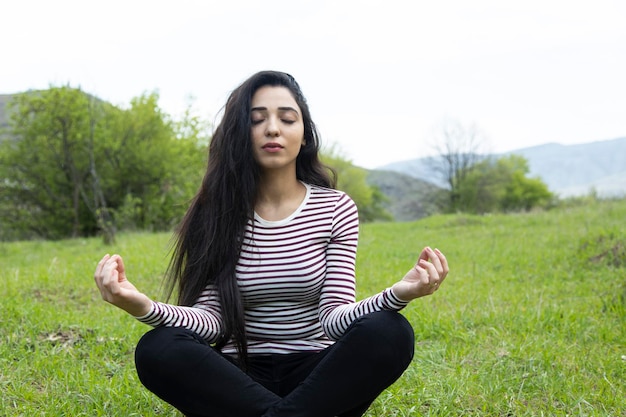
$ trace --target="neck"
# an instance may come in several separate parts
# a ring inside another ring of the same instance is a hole
[[[303,186],[297,179],[295,175],[286,175],[283,173],[276,173],[268,172],[261,176],[257,192],[257,202],[260,203],[279,204],[284,201],[288,200],[301,193]]]
[[[306,194],[306,188],[302,183],[297,180],[295,175],[269,175],[265,174],[260,179],[255,206],[255,212],[264,219],[270,221],[278,221],[286,218],[296,210],[302,202]]]

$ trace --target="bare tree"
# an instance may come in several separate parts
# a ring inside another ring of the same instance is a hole
[[[457,208],[459,197],[459,186],[474,165],[485,158],[487,154],[487,139],[474,124],[466,126],[455,120],[447,120],[442,123],[441,131],[435,136],[433,146],[436,155],[430,158],[429,165],[442,182],[446,184],[449,191],[448,208],[452,212]]]

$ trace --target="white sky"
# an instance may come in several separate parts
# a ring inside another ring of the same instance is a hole
[[[477,126],[489,140],[491,152],[500,152],[551,142],[573,144],[626,136],[626,0],[428,0],[284,0],[178,0],[126,0],[122,1],[20,0],[0,4],[0,94],[70,84],[121,106],[145,92],[159,91],[161,108],[174,116],[182,112],[192,95],[201,114],[213,121],[233,88],[256,71],[273,68],[294,74],[304,91],[325,144],[337,144],[344,155],[358,165],[372,168],[396,161],[417,158],[432,153],[432,142],[446,118]]]

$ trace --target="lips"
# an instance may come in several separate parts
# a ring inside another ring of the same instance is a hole
[[[263,149],[267,151],[274,152],[281,150],[283,147],[283,146],[277,143],[271,142],[263,145],[262,148]]]
[[[278,143],[272,142],[270,142],[263,145],[263,148],[283,148],[281,147],[283,146]]]

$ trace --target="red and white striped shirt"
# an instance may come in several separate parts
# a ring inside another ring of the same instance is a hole
[[[371,297],[355,303],[355,265],[358,236],[358,213],[355,203],[343,192],[306,184],[307,192],[305,198],[297,210],[288,217],[279,221],[267,221],[257,216],[247,224],[241,255],[235,270],[244,305],[249,354],[291,353],[302,351],[319,351],[329,346],[342,335],[355,319],[367,313],[384,310],[399,310],[407,304],[396,297],[389,288]],[[221,330],[221,316],[219,300],[214,288],[208,286],[192,307],[177,306],[154,302],[150,312],[138,320],[153,326],[171,326],[184,327],[198,333],[210,343],[215,342]],[[235,353],[234,347],[228,343],[223,350],[224,353]]]

